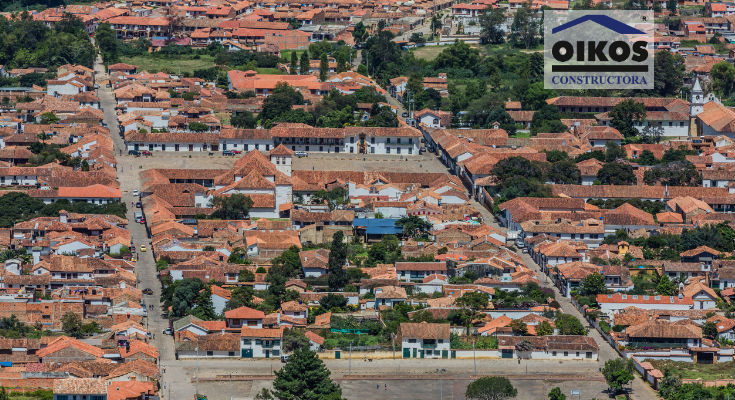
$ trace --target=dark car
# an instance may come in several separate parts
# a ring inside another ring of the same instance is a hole
[[[223,156],[233,156],[235,153],[234,152],[229,150],[225,150],[224,152],[223,150]]]
[[[147,295],[151,295],[153,294],[153,290],[150,288],[145,288],[142,292]]]
[[[131,155],[136,156],[136,157],[141,155],[140,151],[134,150],[129,150],[128,154]]]
[[[142,208],[142,203],[140,202],[136,202],[136,204],[135,204],[137,208]]]

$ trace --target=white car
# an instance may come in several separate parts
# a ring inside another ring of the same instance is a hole
[[[137,196],[135,197],[139,196],[139,192],[136,188],[134,191],[133,189],[133,196]]]
[[[305,151],[296,151],[294,154],[295,156],[300,157],[307,157],[308,155],[309,154]]]

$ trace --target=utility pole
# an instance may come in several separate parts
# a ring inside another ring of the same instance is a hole
[[[232,387],[232,373],[230,373],[230,400],[232,400],[233,396]]]
[[[351,375],[351,369],[352,351],[352,342],[350,343],[349,352],[349,360],[348,375]]]
[[[199,359],[198,346],[195,347],[196,355],[196,386],[195,390],[197,398],[197,400],[198,400],[199,395],[198,397],[199,392],[198,391],[199,379],[198,375],[199,369]]]

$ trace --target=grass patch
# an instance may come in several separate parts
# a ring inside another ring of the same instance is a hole
[[[271,74],[276,75],[283,74],[283,72],[277,68],[273,68],[263,67],[264,68],[259,67],[254,70],[260,74]]]
[[[411,50],[416,58],[421,59],[428,60],[430,61],[435,59],[438,55],[442,51],[446,48],[450,47],[450,45],[442,45],[438,46],[425,46],[416,48]]]
[[[516,133],[511,137],[520,138],[529,138],[531,137],[531,133],[529,132],[516,131]]]
[[[201,55],[197,58],[191,55],[185,55],[176,58],[162,57],[155,54],[150,55],[127,57],[121,57],[121,62],[138,66],[139,70],[145,70],[152,73],[158,72],[175,73],[192,73],[196,70],[209,68],[215,66],[213,57],[206,55]]]
[[[731,379],[735,378],[735,362],[722,362],[714,364],[698,364],[686,362],[681,362],[665,360],[647,360],[656,368],[663,371],[667,369],[674,375],[682,379],[701,379],[706,380],[727,379]]]

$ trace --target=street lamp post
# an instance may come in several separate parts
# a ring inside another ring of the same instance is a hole
[[[477,339],[473,340],[473,354],[474,372],[475,377],[477,374],[476,354],[476,340]]]

